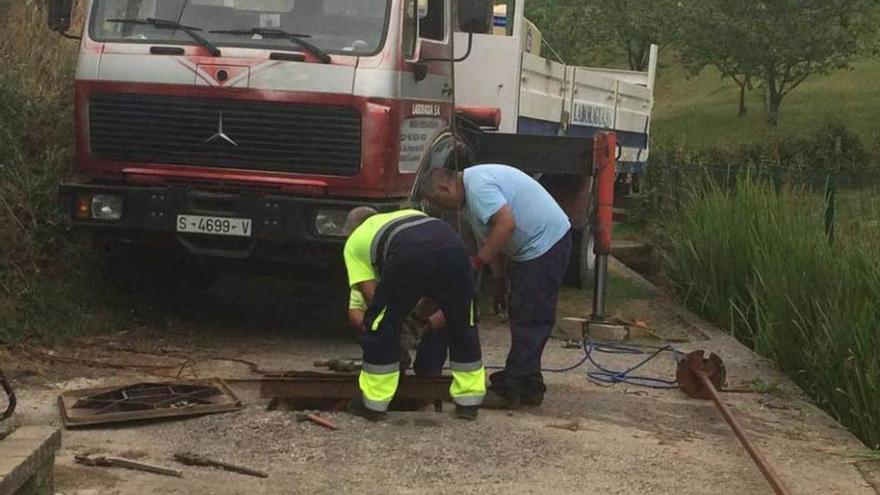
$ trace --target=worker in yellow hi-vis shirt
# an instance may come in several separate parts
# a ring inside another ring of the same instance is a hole
[[[357,208],[349,214],[346,231],[350,233],[344,252],[350,287],[363,295],[368,308],[364,316],[363,353],[363,367],[359,381],[362,397],[352,402],[349,411],[372,420],[382,419],[397,389],[400,373],[400,334],[403,321],[422,298],[429,298],[436,302],[445,317],[453,382],[450,391],[459,418],[475,419],[486,391],[485,376],[474,312],[475,287],[467,249],[459,236],[450,225],[416,210],[409,210],[380,214],[369,208]]]

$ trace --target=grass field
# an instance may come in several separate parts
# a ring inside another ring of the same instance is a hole
[[[828,75],[818,75],[808,80],[788,96],[783,103],[780,126],[774,129],[766,125],[762,88],[756,88],[748,94],[749,115],[737,118],[739,88],[733,81],[721,79],[717,71],[708,69],[693,77],[676,62],[674,53],[665,50],[661,55],[664,66],[659,73],[652,130],[655,146],[672,145],[691,149],[726,148],[773,139],[811,135],[830,122],[843,124],[860,137],[865,145],[876,150],[880,143],[880,129],[877,125],[877,116],[880,109],[880,60],[862,60],[851,70],[841,70]]]

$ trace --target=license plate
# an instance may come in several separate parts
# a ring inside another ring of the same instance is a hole
[[[193,233],[213,235],[243,237],[252,237],[252,220],[240,218],[200,216],[188,215],[178,215],[177,220],[177,231],[183,233]]]

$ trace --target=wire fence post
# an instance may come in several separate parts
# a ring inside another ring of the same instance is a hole
[[[826,179],[825,198],[825,232],[829,242],[833,244],[835,235],[836,198],[837,188],[837,173],[831,172]],[[836,167],[839,171],[842,151],[842,144],[839,136],[835,140],[835,153]]]
[[[836,176],[830,173],[826,181],[825,202],[825,232],[829,242],[833,244],[834,240],[835,230],[836,198]]]

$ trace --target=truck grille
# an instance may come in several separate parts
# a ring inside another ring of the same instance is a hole
[[[91,149],[96,158],[103,160],[156,163],[335,175],[356,175],[360,169],[361,121],[359,113],[354,109],[342,107],[202,98],[121,94],[96,94],[91,97],[89,114],[90,120]]]

